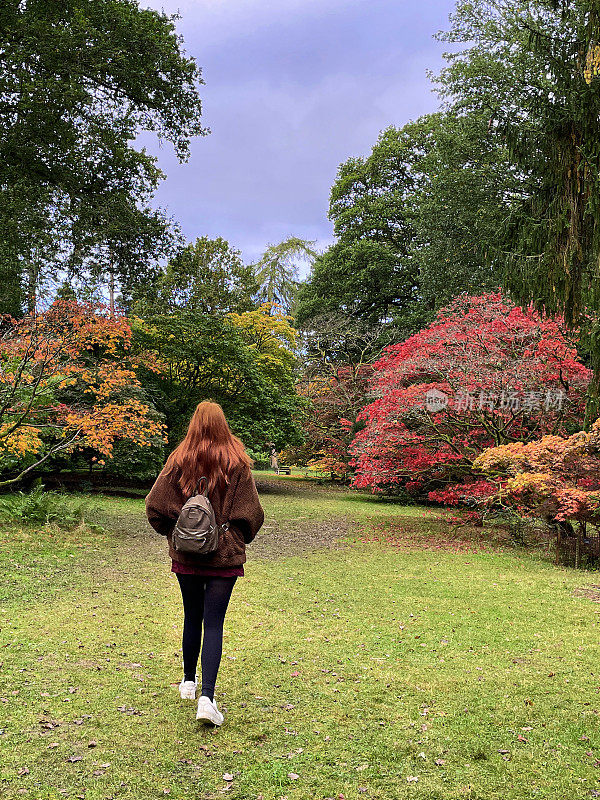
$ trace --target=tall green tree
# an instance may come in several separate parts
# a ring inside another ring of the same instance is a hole
[[[523,182],[519,202],[514,204],[506,226],[503,250],[507,286],[521,302],[533,302],[535,306],[552,314],[562,314],[571,326],[584,322],[595,368],[594,399],[588,406],[591,418],[598,415],[598,386],[600,379],[600,214],[600,82],[596,76],[597,47],[600,37],[597,2],[590,0],[530,0],[517,3],[460,0],[443,40],[462,46],[439,76],[439,89],[458,114],[477,111],[486,115],[500,147],[506,145]],[[588,313],[593,316],[590,329]]]
[[[188,158],[190,138],[203,133],[199,93],[200,71],[194,60],[185,55],[172,17],[140,6],[136,0],[4,0],[0,6],[0,274],[22,293],[20,297],[5,291],[0,296],[0,309],[15,312],[24,304],[31,308],[45,279],[51,282],[69,271],[73,274],[110,272],[127,295],[133,282],[143,276],[148,265],[169,245],[170,225],[165,216],[148,205],[162,175],[154,159],[136,140],[144,130],[172,143],[180,161]]]
[[[499,229],[506,213],[507,199],[516,184],[505,150],[488,133],[488,120],[480,114],[459,115],[441,112],[423,117],[400,128],[391,127],[383,131],[368,158],[353,158],[342,164],[331,193],[330,213],[338,241],[316,262],[311,276],[299,294],[298,319],[303,323],[324,313],[353,314],[370,325],[392,321],[406,336],[425,323],[435,309],[463,291],[497,288],[500,280],[496,253]]]
[[[426,322],[429,314],[462,292],[497,288],[502,278],[498,250],[502,226],[513,198],[521,185],[505,148],[489,130],[489,119],[482,113],[457,114],[449,110],[425,116],[400,128],[391,127],[383,131],[368,158],[351,159],[341,166],[331,194],[330,215],[338,241],[316,262],[311,276],[299,295],[298,318],[302,323],[323,313],[353,314],[371,325],[391,319],[407,335]]]
[[[211,315],[220,315],[232,312],[239,313],[251,309],[254,305],[253,297],[257,289],[257,283],[252,266],[243,264],[240,251],[232,247],[227,241],[220,237],[213,239],[201,237],[181,250],[168,264],[165,270],[150,287],[142,286],[136,306],[139,313],[168,313],[183,309]]]
[[[316,260],[310,277],[299,293],[297,311],[298,322],[302,323],[321,314],[339,311],[344,314],[353,314],[371,324],[380,323],[408,310],[417,299],[416,266],[407,256],[414,232],[407,211],[406,197],[413,186],[407,156],[410,152],[408,139],[402,131],[390,127],[382,133],[371,154],[366,158],[351,158],[340,166],[330,196],[329,217],[333,223],[337,242]]]
[[[506,148],[489,129],[489,120],[483,113],[456,114],[452,112],[441,112],[426,116],[407,126],[414,138],[413,162],[414,192],[409,201],[415,234],[410,247],[418,267],[419,293],[427,307],[438,309],[463,292],[478,293],[484,290],[495,290],[502,282],[502,264],[500,254],[503,226],[521,189],[520,177],[511,162]]]

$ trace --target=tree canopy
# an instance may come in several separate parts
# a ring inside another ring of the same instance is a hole
[[[44,313],[28,315],[19,321],[3,326],[0,344],[0,486],[14,483],[47,462],[55,464],[62,454],[70,457],[85,449],[96,462],[111,458],[116,444],[126,441],[129,446],[147,448],[163,440],[164,428],[136,374],[135,367],[139,367],[145,358],[133,359],[131,351],[131,328],[124,316],[110,317],[104,309],[59,299]]]
[[[150,208],[148,202],[162,176],[155,159],[135,141],[142,130],[151,132],[172,143],[180,160],[188,158],[190,137],[205,133],[200,122],[199,69],[194,60],[185,55],[171,16],[141,7],[136,0],[4,0],[0,10],[0,274],[13,288],[12,294],[3,294],[1,310],[17,314],[24,304],[30,307],[45,281],[54,282],[61,274],[113,273],[127,298],[132,286],[170,248],[170,221],[159,211]]]
[[[497,289],[502,282],[501,250],[504,224],[520,188],[519,177],[511,164],[506,147],[491,134],[487,117],[479,111],[460,115],[451,110],[426,116],[406,126],[405,130],[413,139],[412,168],[414,187],[409,202],[414,235],[409,249],[417,265],[419,294],[428,308],[438,309],[463,292],[473,293]]]
[[[407,258],[409,244],[413,233],[405,199],[411,184],[410,172],[406,160],[409,152],[401,132],[389,128],[380,137],[370,156],[366,158],[351,158],[340,166],[330,195],[329,217],[333,222],[337,242],[317,259],[308,281],[300,290],[296,315],[301,324],[312,317],[331,312],[353,313],[365,321],[376,324],[388,320],[411,307],[416,301],[416,265]]]
[[[399,129],[392,126],[383,131],[368,158],[353,158],[341,165],[331,194],[330,215],[338,241],[317,260],[308,281],[300,291],[297,316],[301,325],[323,313],[353,314],[370,325],[392,321],[400,336],[412,333],[429,320],[433,312],[461,292],[498,288],[501,278],[499,251],[502,225],[518,183],[505,151],[488,132],[488,121],[480,112],[462,116],[450,111],[428,115]]]
[[[214,239],[201,237],[189,244],[175,255],[151,286],[138,286],[136,307],[142,315],[145,310],[155,313],[169,313],[181,309],[207,314],[223,314],[250,310],[254,304],[253,298],[258,287],[252,267],[243,263],[240,252],[221,237]]]
[[[156,406],[166,417],[171,445],[175,445],[184,432],[192,412],[201,399],[211,399],[221,404],[233,429],[249,447],[260,450],[266,441],[273,441],[279,446],[299,440],[300,433],[293,418],[299,402],[295,389],[295,333],[284,316],[263,309],[230,316],[208,316],[185,310],[169,315],[155,315],[133,321],[134,345],[138,353],[146,355],[146,366],[141,366],[139,376],[153,398]]]

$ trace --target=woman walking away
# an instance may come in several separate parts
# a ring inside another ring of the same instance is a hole
[[[265,518],[250,469],[252,463],[241,442],[231,431],[221,407],[214,402],[201,402],[194,412],[184,439],[171,454],[146,499],[148,521],[157,532],[167,537],[172,565],[181,589],[184,610],[183,647],[184,676],[179,688],[182,699],[195,699],[197,688],[197,666],[201,648],[201,695],[198,701],[197,719],[216,725],[222,725],[223,717],[214,699],[215,685],[221,658],[224,617],[236,579],[244,574],[245,546],[254,539]],[[198,528],[205,526],[201,536],[203,544],[198,545]],[[198,495],[202,491],[208,498]]]

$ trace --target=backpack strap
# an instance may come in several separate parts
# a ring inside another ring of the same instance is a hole
[[[202,476],[199,480],[196,487],[196,495],[201,493],[205,496],[207,496],[208,490],[208,480],[206,476]]]
[[[202,476],[199,480],[196,487],[196,495],[202,493],[206,498],[208,495],[208,479],[206,476]],[[230,525],[229,521],[227,521],[220,526],[221,530],[225,531],[229,530]]]

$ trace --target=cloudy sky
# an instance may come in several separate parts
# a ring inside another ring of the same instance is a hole
[[[350,156],[368,153],[381,129],[391,124],[400,125],[438,107],[425,72],[441,66],[443,46],[432,38],[435,32],[446,27],[454,0],[143,0],[142,5],[182,14],[177,26],[184,39],[187,52],[196,58],[203,71],[204,123],[212,133],[193,142],[190,162],[180,166],[167,147],[154,149],[167,176],[158,193],[156,201],[179,221],[188,240],[203,235],[224,237],[241,250],[247,262],[254,260],[268,244],[292,235],[316,240],[322,248],[331,241],[331,225],[327,219],[328,195],[339,164]]]

